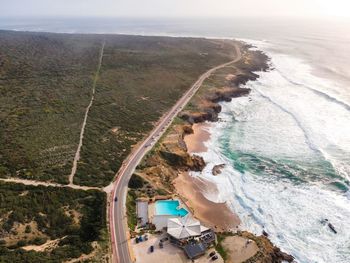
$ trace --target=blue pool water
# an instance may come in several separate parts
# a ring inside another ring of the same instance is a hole
[[[178,208],[180,204],[178,200],[160,200],[162,201],[157,201],[155,204],[156,211],[156,215],[169,215],[180,216],[182,217],[188,214],[188,212],[186,209],[182,208]]]

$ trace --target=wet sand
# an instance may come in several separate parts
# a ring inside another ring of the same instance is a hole
[[[200,178],[196,178],[191,176],[187,173],[181,173],[174,181],[174,185],[178,194],[181,196],[182,200],[191,211],[195,217],[199,220],[205,225],[212,228],[216,231],[227,231],[236,229],[240,222],[239,218],[233,213],[225,203],[216,203],[209,200],[203,195],[203,191],[218,191],[217,187],[213,184]]]
[[[194,132],[194,133],[186,135],[184,138],[185,144],[186,142],[187,149],[189,153],[198,153],[205,152],[207,151],[207,147],[205,146],[204,142],[210,139],[210,133],[206,130],[210,127],[210,123],[196,123],[191,126]]]

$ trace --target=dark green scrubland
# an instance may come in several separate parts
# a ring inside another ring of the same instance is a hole
[[[108,243],[106,224],[106,194],[102,192],[93,190],[87,191],[75,190],[68,188],[59,188],[39,186],[26,186],[19,184],[0,183],[0,262],[61,262],[67,259],[79,257],[82,253],[87,254],[93,252],[92,242],[96,241],[100,243],[100,250],[105,249]],[[29,245],[41,245],[45,243],[49,240],[54,240],[58,238],[58,244],[51,250],[43,252],[27,251],[21,249],[21,247]]]
[[[105,186],[112,180],[119,167],[134,145],[138,142],[151,130],[155,123],[195,81],[204,72],[214,66],[230,60],[234,54],[233,42],[227,41],[186,38],[150,37],[115,35],[82,35],[14,32],[0,31],[0,176],[67,183],[78,141],[85,110],[91,97],[93,77],[96,71],[102,42],[106,42],[102,64],[96,87],[96,96],[88,117],[80,160],[74,182],[81,185],[98,186]]]
[[[180,97],[203,72],[214,66],[230,59],[231,52],[233,48],[230,44],[224,45],[225,49],[213,41],[193,39],[178,39],[154,37],[136,37],[125,36],[107,38],[101,71],[99,80],[97,84],[95,100],[88,119],[84,144],[82,150],[82,156],[75,179],[76,184],[106,186],[112,179],[133,146],[141,140],[153,127],[155,123]]]
[[[24,33],[0,31],[0,170],[0,177],[17,177],[47,181],[54,181],[67,184],[74,154],[78,145],[80,129],[86,107],[90,100],[93,75],[96,69],[101,40],[90,37],[71,35]]]
[[[97,81],[95,99],[88,116],[80,159],[73,183],[91,186],[103,186],[108,185],[133,147],[151,130],[159,119],[197,79],[200,75],[212,67],[230,60],[234,54],[233,42],[229,41],[183,38],[151,37],[116,35],[85,35],[38,33],[0,31],[0,178],[18,178],[67,184],[86,109],[91,99],[93,81],[96,73],[101,47],[105,43],[102,65]],[[108,261],[108,235],[106,225],[106,196],[103,192],[5,183],[0,181],[0,262],[61,262],[89,253],[91,262]],[[41,251],[27,251],[22,248],[47,244],[53,241],[57,242],[52,247]],[[129,192],[127,205],[135,215],[135,195]],[[155,193],[146,183],[135,180],[130,184],[144,184],[143,191]],[[128,225],[135,225],[135,220]]]

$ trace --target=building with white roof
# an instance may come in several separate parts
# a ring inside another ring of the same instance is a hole
[[[210,229],[202,225],[199,221],[195,219],[190,215],[187,215],[183,217],[173,218],[169,218],[167,224],[167,233],[170,237],[170,241],[175,245],[182,248],[189,259],[194,259],[203,255],[208,247],[215,242],[215,233]]]
[[[191,237],[200,236],[202,232],[208,230],[208,228],[201,226],[200,222],[197,220],[189,216],[184,216],[186,217],[174,218],[168,219],[167,228],[167,233],[173,237],[179,240],[184,239]]]

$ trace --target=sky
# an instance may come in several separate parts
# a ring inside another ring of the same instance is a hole
[[[0,17],[29,17],[36,16],[40,17],[47,16],[62,16],[79,17],[83,16],[122,17],[163,17],[226,17],[249,16],[259,17],[270,16],[305,17],[343,17],[350,18],[350,0],[0,0]]]

